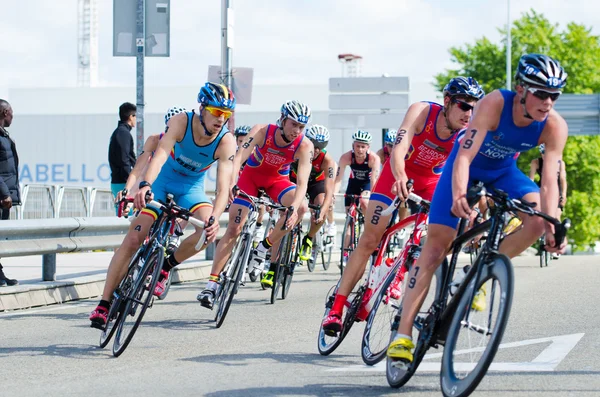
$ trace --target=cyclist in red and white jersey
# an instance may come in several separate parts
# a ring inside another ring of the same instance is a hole
[[[284,235],[290,231],[295,224],[301,220],[308,207],[303,204],[312,165],[311,161],[314,155],[314,147],[310,139],[304,139],[304,129],[311,116],[310,107],[297,101],[288,101],[281,106],[281,114],[277,125],[254,126],[234,159],[234,169],[239,169],[242,163],[247,162],[236,184],[240,190],[251,196],[257,196],[261,187],[272,200],[284,206],[293,207],[283,231],[285,217],[281,217],[273,231],[254,249],[254,258],[264,262],[268,250],[273,246],[273,252],[277,252],[278,243]],[[208,284],[197,298],[204,307],[212,308],[218,285],[219,275],[226,263],[242,230],[251,206],[250,202],[241,196],[235,199],[229,209],[229,221],[227,229],[217,246]],[[289,178],[290,165],[298,159],[297,184],[292,183]],[[261,282],[266,287],[273,286],[274,265],[273,264]]]
[[[456,139],[457,132],[468,125],[475,103],[484,96],[484,92],[476,80],[470,77],[455,77],[443,89],[444,101],[443,105],[431,102],[417,102],[410,106],[398,131],[391,157],[384,165],[381,175],[372,192],[365,219],[365,228],[357,246],[350,257],[331,310],[328,317],[323,323],[323,328],[330,331],[339,332],[342,326],[341,317],[347,297],[363,274],[368,258],[377,247],[386,229],[391,216],[381,216],[382,211],[390,205],[396,196],[404,199],[408,198],[407,181],[413,179],[413,192],[427,200],[431,200],[438,180]]]

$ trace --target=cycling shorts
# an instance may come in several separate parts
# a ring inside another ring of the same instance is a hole
[[[391,189],[396,180],[391,169],[391,162],[387,161],[383,168],[380,176],[371,194],[370,199],[380,201],[388,206],[392,203],[396,196]],[[431,201],[439,179],[439,175],[433,178],[425,178],[421,177],[415,172],[410,169],[406,168],[405,171],[408,178],[413,180],[413,188],[412,192],[417,195],[426,200]]]
[[[316,197],[320,194],[326,193],[325,192],[325,181],[317,181],[315,182],[309,183],[308,187],[307,188],[307,193],[309,197],[310,203],[313,203]]]
[[[360,195],[364,191],[371,191],[370,181],[362,181],[354,179],[349,179],[348,182],[347,188],[345,192],[346,195]],[[350,206],[352,201],[350,197],[344,197],[345,206],[348,207]],[[359,199],[355,199],[355,204],[358,205],[359,203]]]
[[[263,188],[266,193],[273,201],[283,205],[281,202],[282,197],[288,192],[296,188],[296,185],[290,181],[289,176],[285,175],[262,175],[259,169],[254,169],[249,167],[245,167],[237,183],[239,189],[250,196],[257,197],[259,189]],[[236,197],[233,203],[242,205],[248,207],[252,206],[247,198],[239,196],[241,197]]]
[[[476,181],[481,181],[488,189],[493,188],[500,189],[507,193],[510,198],[521,198],[530,193],[539,193],[539,187],[517,168],[515,160],[510,166],[498,169],[487,169],[477,168],[471,165],[469,171],[469,188]],[[459,219],[450,213],[453,202],[452,197],[452,178],[453,164],[457,154],[460,145],[455,145],[453,150],[448,159],[441,176],[434,194],[430,211],[429,220],[429,224],[439,224],[448,226],[454,229],[458,224]]]
[[[175,203],[180,206],[188,209],[192,212],[196,211],[200,208],[208,206],[212,207],[212,202],[206,194],[204,187],[204,178],[206,174],[202,174],[200,178],[185,178],[161,173],[152,185],[151,189],[154,195],[154,200],[159,200],[165,202],[168,193],[173,194]],[[151,215],[156,219],[161,212],[159,208],[147,206],[141,213]]]

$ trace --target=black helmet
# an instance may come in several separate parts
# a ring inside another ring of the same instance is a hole
[[[476,100],[480,100],[485,95],[484,91],[477,81],[471,77],[467,77],[459,76],[450,80],[443,90],[443,96],[465,96],[470,97]]]
[[[561,89],[565,87],[568,76],[558,61],[546,55],[540,54],[524,54],[520,59],[515,76],[515,80],[520,84],[544,88],[557,89]]]

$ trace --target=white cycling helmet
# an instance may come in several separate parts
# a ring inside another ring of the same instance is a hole
[[[370,144],[372,140],[372,137],[370,133],[366,131],[361,130],[357,130],[359,131],[354,132],[352,137],[353,141],[353,142],[357,142]]]
[[[315,148],[324,149],[327,145],[330,138],[330,134],[327,128],[321,125],[314,125],[307,129],[305,134],[307,138],[311,140]]]
[[[186,109],[182,107],[171,107],[167,112],[165,115],[165,125],[167,124],[171,117],[172,117],[177,114],[181,113],[186,112]]]
[[[281,116],[278,122],[278,126],[281,127],[281,124],[284,119],[287,118],[291,119],[299,123],[306,124],[310,121],[311,115],[311,111],[308,105],[307,105],[295,100],[291,100],[284,103],[281,108]]]
[[[391,129],[393,130],[388,130],[388,131],[385,136],[384,140],[384,144],[394,144],[396,138],[397,132],[397,130],[395,130]]]

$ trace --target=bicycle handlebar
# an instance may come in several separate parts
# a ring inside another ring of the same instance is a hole
[[[521,199],[511,199],[506,192],[495,188],[491,193],[484,187],[482,183],[478,183],[470,188],[467,193],[467,200],[471,207],[477,203],[481,197],[487,197],[493,200],[502,212],[520,212],[532,216],[538,216],[550,223],[554,225],[555,229],[554,233],[555,243],[555,247],[559,247],[562,243],[567,234],[568,230],[572,224],[570,219],[566,218],[562,221],[540,211],[533,209],[538,204]]]

